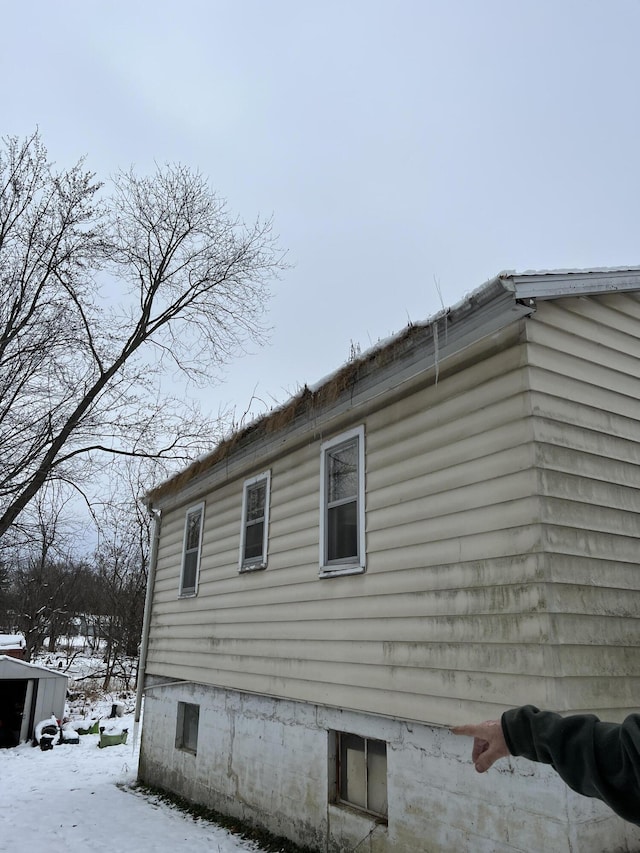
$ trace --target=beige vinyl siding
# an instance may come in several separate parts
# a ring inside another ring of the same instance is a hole
[[[640,304],[635,296],[540,302],[536,313],[456,358],[457,370],[441,364],[437,384],[433,371],[389,403],[381,399],[320,430],[311,424],[304,441],[279,457],[255,459],[255,467],[226,482],[223,473],[197,498],[206,502],[198,597],[179,600],[178,591],[185,509],[196,500],[164,512],[149,645],[148,673],[334,706],[441,724],[497,715],[503,707],[529,701],[561,710],[595,710],[616,718],[637,702],[640,674],[637,657],[639,476],[640,468],[638,371]],[[367,570],[364,575],[318,579],[320,444],[357,424],[365,425]],[[268,569],[240,575],[238,570],[243,478],[271,469]]]
[[[586,299],[565,299],[543,304],[528,325],[529,355],[539,491],[544,498],[542,523],[549,578],[548,609],[552,615],[550,643],[557,653],[555,707],[561,710],[597,709],[612,719],[638,708],[638,658],[640,594],[640,305],[637,295],[617,295]]]
[[[539,643],[546,636],[543,585],[538,585],[540,530],[531,422],[528,418],[528,380],[521,326],[488,343],[488,355],[470,366],[374,411],[353,413],[350,423],[324,432],[286,456],[272,461],[268,569],[239,575],[237,569],[243,479],[227,482],[203,495],[206,506],[198,597],[178,600],[176,567],[180,558],[184,508],[168,512],[163,522],[149,651],[148,672],[307,701],[446,724],[462,699],[485,709],[520,691],[524,701],[528,679],[547,668]],[[365,424],[367,572],[362,576],[318,579],[320,443],[359,422]],[[258,460],[255,473],[266,469],[265,460]]]

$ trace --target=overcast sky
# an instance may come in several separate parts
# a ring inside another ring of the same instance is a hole
[[[53,160],[66,167],[86,153],[89,167],[105,178],[119,167],[151,172],[154,162],[179,161],[201,170],[234,211],[248,220],[270,214],[293,266],[276,285],[269,315],[271,345],[229,367],[226,384],[210,390],[204,399],[212,411],[229,402],[242,411],[252,393],[282,402],[303,383],[313,383],[346,361],[352,341],[364,349],[413,321],[423,320],[441,308],[436,279],[447,306],[502,270],[632,265],[640,262],[638,217],[640,136],[639,128],[640,2],[633,0],[483,0],[152,0],[26,0],[22,3],[0,0],[2,27],[0,119],[2,134],[25,135],[38,125]]]

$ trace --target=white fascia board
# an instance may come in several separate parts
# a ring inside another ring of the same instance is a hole
[[[626,268],[606,268],[587,270],[533,271],[519,274],[503,273],[498,277],[506,289],[514,293],[516,299],[548,299],[575,296],[582,296],[622,292],[640,291],[640,267],[630,267]]]

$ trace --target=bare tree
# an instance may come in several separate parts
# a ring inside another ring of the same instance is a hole
[[[185,400],[162,395],[160,379],[170,366],[194,382],[210,381],[225,362],[263,334],[261,322],[270,280],[286,266],[273,241],[269,220],[247,226],[232,216],[201,175],[181,165],[160,167],[152,177],[140,177],[131,172],[117,174],[109,196],[81,161],[69,170],[56,172],[37,133],[26,139],[8,138],[0,155],[0,539],[20,521],[21,514],[46,483],[54,481],[79,487],[113,456],[187,459],[204,449],[211,424],[196,410],[185,413]]]
[[[11,584],[11,578],[9,564],[5,557],[0,554],[0,633],[13,633],[14,624],[10,598]]]
[[[116,477],[111,480],[111,493],[105,499],[96,517],[101,537],[93,557],[98,600],[94,610],[100,630],[101,645],[105,667],[101,674],[104,688],[108,690],[113,675],[119,676],[128,687],[130,679],[135,680],[139,644],[141,638],[148,569],[151,519],[139,498],[145,483],[156,480],[163,463],[157,461],[127,459],[118,469]]]
[[[96,581],[100,596],[99,614],[104,664],[103,687],[108,690],[113,675],[120,676],[127,685],[130,678],[136,675],[131,669],[131,662],[137,660],[142,628],[148,564],[148,528],[143,514],[129,516],[123,524],[112,529],[108,538],[104,539],[96,554]]]
[[[72,621],[83,610],[85,591],[91,583],[91,573],[86,563],[73,554],[73,531],[64,518],[64,504],[56,494],[52,495],[42,490],[32,508],[29,543],[16,544],[14,548],[5,552],[9,557],[5,605],[13,629],[25,634],[27,659],[40,652],[47,639],[48,651],[55,651],[58,637],[69,634]]]

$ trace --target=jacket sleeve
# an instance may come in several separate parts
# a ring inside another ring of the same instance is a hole
[[[632,714],[621,724],[602,722],[592,715],[575,715],[564,718],[557,714],[540,710],[533,706],[526,706],[505,712],[502,717],[502,728],[508,748],[513,755],[522,756],[534,761],[550,764],[572,789],[587,796],[601,799],[620,816],[632,823],[640,826],[640,714]]]

